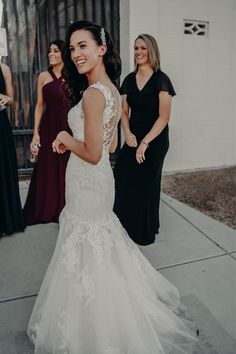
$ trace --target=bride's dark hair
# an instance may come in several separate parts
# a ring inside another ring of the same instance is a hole
[[[72,106],[78,103],[82,96],[82,92],[88,87],[88,83],[87,78],[85,74],[79,74],[75,65],[71,60],[70,43],[70,38],[73,32],[82,29],[89,31],[91,33],[92,37],[97,43],[98,45],[102,45],[101,30],[103,27],[97,24],[90,21],[85,20],[81,20],[71,24],[67,32],[66,37],[65,43],[63,51],[63,60],[64,64],[63,75],[65,82],[63,86],[66,96],[71,106]],[[113,43],[111,37],[108,32],[104,29],[105,34],[105,38],[107,50],[103,58],[104,63],[106,72],[113,83],[115,84],[121,73],[121,61],[119,55],[114,51],[113,47]]]

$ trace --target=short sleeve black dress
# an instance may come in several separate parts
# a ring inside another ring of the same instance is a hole
[[[159,231],[159,212],[160,196],[161,176],[164,159],[169,147],[169,143],[168,124],[159,135],[150,143],[145,155],[146,158],[144,163],[138,164],[136,160],[136,148],[130,147],[125,143],[120,151],[114,170],[115,184],[115,196],[114,211],[127,231],[132,240],[138,244],[143,245],[147,245],[155,242],[155,236]],[[165,73],[158,69],[150,78],[140,91],[137,86],[135,73],[131,73],[125,78],[121,88],[121,94],[127,94],[127,101],[131,111],[130,118],[130,129],[139,143],[151,129],[159,115],[159,92],[166,91],[172,96],[176,95],[173,86],[169,78]]]

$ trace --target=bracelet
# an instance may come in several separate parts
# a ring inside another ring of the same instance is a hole
[[[141,143],[144,143],[147,147],[148,149],[149,145],[149,144],[143,140],[142,139]]]

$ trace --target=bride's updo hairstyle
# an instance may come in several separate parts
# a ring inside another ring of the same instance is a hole
[[[88,87],[88,83],[87,78],[85,74],[79,74],[75,65],[71,59],[70,44],[70,38],[73,32],[83,29],[88,31],[91,33],[92,37],[97,43],[99,45],[107,45],[107,50],[103,57],[103,61],[105,66],[106,73],[114,84],[115,84],[121,73],[121,61],[119,55],[114,51],[113,47],[113,43],[110,34],[101,26],[97,24],[90,21],[85,20],[81,20],[71,24],[67,32],[66,37],[63,53],[63,60],[64,64],[63,75],[65,82],[63,86],[66,96],[69,102],[70,106],[72,106],[78,103],[82,96],[83,91]]]

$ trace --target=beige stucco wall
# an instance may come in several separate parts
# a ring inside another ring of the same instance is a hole
[[[157,39],[160,49],[162,70],[166,72],[173,81],[177,94],[173,101],[172,113],[170,125],[170,132],[171,146],[164,167],[164,171],[170,171],[236,165],[236,126],[235,122],[236,112],[236,0],[128,0],[121,0],[120,14],[121,18],[121,55],[123,63],[123,77],[133,69],[133,40],[140,33],[150,33]],[[183,29],[183,19],[189,19],[205,21],[209,21],[209,33],[208,37],[185,35]]]

